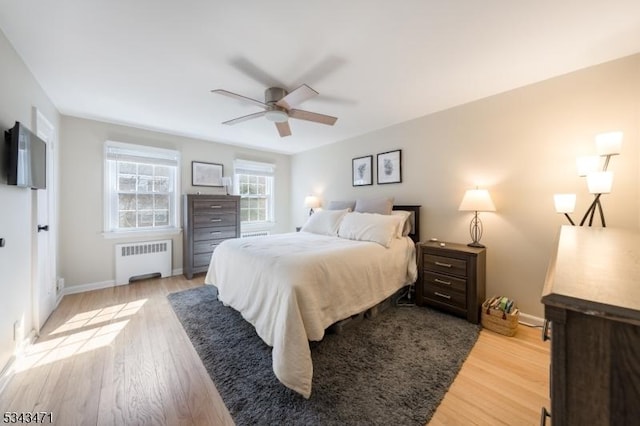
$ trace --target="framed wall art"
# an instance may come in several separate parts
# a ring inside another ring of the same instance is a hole
[[[223,165],[221,164],[192,161],[192,186],[198,186],[221,187],[223,186],[222,178],[223,176]]]
[[[373,155],[368,156],[360,157],[352,159],[352,186],[358,186],[373,185],[373,180],[372,167]]]
[[[377,183],[379,184],[402,183],[401,162],[401,149],[377,154]]]

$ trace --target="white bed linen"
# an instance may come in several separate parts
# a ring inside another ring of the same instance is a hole
[[[240,312],[245,319],[252,324],[263,341],[273,347],[272,358],[274,374],[283,384],[307,398],[311,395],[313,368],[308,341],[318,341],[323,338],[325,329],[332,324],[368,309],[391,295],[405,285],[414,282],[417,276],[414,241],[407,237],[395,239],[388,249],[378,244],[302,232],[261,237],[226,240],[215,249],[204,283],[217,286],[220,301]]]

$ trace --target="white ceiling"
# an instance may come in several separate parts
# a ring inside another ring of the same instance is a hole
[[[467,102],[640,51],[640,0],[548,0],[526,1],[502,0],[325,0],[319,1],[259,0],[0,0],[0,27],[61,113],[210,140],[288,153],[295,153],[355,136]],[[293,136],[281,139],[272,123],[263,118],[229,126],[220,122],[261,110],[209,91],[218,87],[263,101],[265,87],[278,86],[292,90],[304,82],[321,93],[298,108],[340,117],[334,127],[290,119]]]

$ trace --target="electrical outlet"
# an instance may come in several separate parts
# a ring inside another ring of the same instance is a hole
[[[58,278],[56,282],[56,293],[59,293],[63,288],[64,290],[65,279],[63,278]]]

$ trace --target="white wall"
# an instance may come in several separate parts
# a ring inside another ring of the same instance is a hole
[[[110,140],[180,150],[182,157],[182,170],[181,177],[182,193],[223,193],[224,189],[191,186],[191,160],[223,164],[224,174],[230,176],[233,172],[233,159],[238,158],[276,163],[276,173],[275,214],[277,222],[272,232],[276,233],[293,231],[289,225],[290,157],[285,155],[259,151],[222,144],[67,116],[63,116],[61,122],[60,153],[61,163],[60,215],[61,219],[60,250],[60,275],[65,278],[66,291],[74,291],[73,287],[91,288],[112,285],[114,278],[114,245],[122,242],[154,240],[163,237],[107,239],[103,238],[103,147],[105,140]],[[182,270],[182,234],[173,236],[173,269]]]
[[[292,218],[297,226],[305,221],[304,196],[311,193],[318,195],[325,201],[377,196],[394,196],[397,204],[422,204],[422,240],[437,236],[440,240],[466,243],[470,241],[468,230],[471,213],[457,211],[465,190],[477,186],[489,189],[497,208],[496,213],[481,213],[485,231],[482,241],[488,248],[487,296],[505,295],[516,299],[522,311],[540,317],[544,314],[539,301],[546,270],[556,232],[565,219],[554,212],[553,193],[574,192],[578,194],[578,207],[574,218],[579,220],[593,198],[587,193],[585,180],[575,174],[575,157],[595,153],[594,134],[618,129],[624,132],[623,154],[612,158],[609,169],[615,172],[613,193],[602,197],[607,226],[637,228],[640,222],[639,205],[640,55],[634,55],[427,116],[355,138],[295,155],[292,159]],[[399,184],[376,185],[365,187],[351,187],[351,158],[367,155],[375,154],[402,148],[403,183]]]
[[[40,86],[2,32],[0,31],[0,129],[2,133],[0,144],[0,237],[6,240],[5,248],[0,248],[0,372],[11,358],[16,348],[16,343],[13,338],[14,321],[22,321],[25,338],[34,327],[32,319],[32,287],[31,266],[32,240],[35,235],[35,224],[32,219],[35,214],[35,191],[6,185],[6,149],[4,139],[4,131],[13,126],[16,120],[34,130],[32,112],[35,106],[55,127],[59,128],[59,114]],[[55,228],[58,224],[50,223],[50,227]]]

